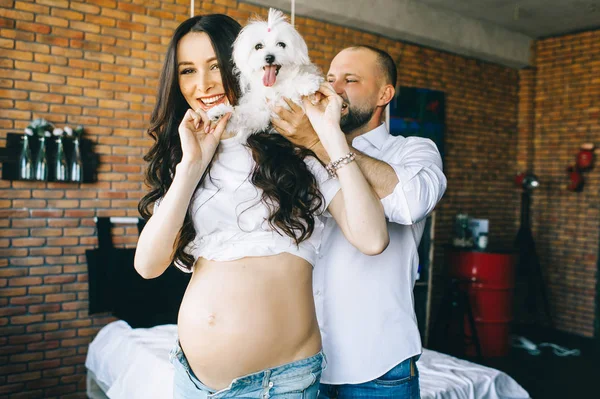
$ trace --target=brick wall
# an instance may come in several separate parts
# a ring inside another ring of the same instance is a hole
[[[149,144],[144,132],[151,109],[162,57],[173,28],[189,15],[189,0],[140,1],[88,0],[84,2],[52,0],[22,1],[0,0],[0,146],[4,146],[7,132],[21,132],[34,117],[43,117],[60,126],[84,124],[87,138],[94,140],[101,162],[98,183],[77,185],[68,184],[0,181],[0,397],[84,397],[84,363],[88,342],[112,317],[87,316],[87,277],[84,251],[96,244],[93,216],[137,216],[136,203],[144,193],[142,156]],[[517,107],[518,74],[515,70],[391,40],[357,30],[299,17],[295,22],[309,44],[312,59],[326,71],[328,63],[340,48],[363,42],[387,49],[400,66],[399,84],[431,88],[447,92],[446,172],[450,181],[448,191],[438,209],[436,262],[438,279],[443,270],[442,244],[449,243],[454,215],[460,211],[491,220],[490,243],[509,245],[514,235],[518,196],[512,185],[517,153]],[[266,16],[265,9],[230,0],[196,1],[197,13],[224,12],[244,23],[253,12]],[[135,228],[115,231],[119,244],[132,245],[137,241]]]
[[[542,263],[547,275],[551,308],[557,329],[592,338],[594,332],[594,324],[599,234],[599,196],[600,171],[598,167],[585,173],[585,187],[582,193],[566,191],[567,180],[566,167],[575,163],[575,157],[582,143],[591,142],[600,145],[600,30],[541,40],[536,43],[535,49],[534,128],[532,156],[534,170],[541,182],[541,187],[533,195],[532,207],[533,229]]]

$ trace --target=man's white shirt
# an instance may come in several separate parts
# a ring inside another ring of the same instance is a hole
[[[425,138],[391,136],[383,125],[354,139],[351,145],[357,150],[371,157],[385,162],[393,168],[399,181],[393,192],[382,200],[388,224],[390,244],[382,254],[375,256],[364,255],[349,243],[333,219],[327,220],[313,276],[313,291],[327,365],[320,382],[330,384],[355,384],[370,381],[382,375],[406,359],[421,353],[422,349],[414,307],[413,289],[418,269],[418,248],[427,215],[432,211],[445,192],[446,179],[443,173],[441,157],[434,143]]]

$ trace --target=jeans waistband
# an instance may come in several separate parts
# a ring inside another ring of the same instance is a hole
[[[322,371],[326,366],[326,358],[323,352],[319,351],[318,353],[310,357],[285,364],[272,368],[267,369],[240,377],[234,378],[229,386],[219,392],[231,389],[235,389],[238,385],[262,384],[266,381],[271,381],[276,382],[280,379],[285,379],[292,378],[297,375],[304,375],[307,371],[316,373]],[[182,349],[178,339],[177,339],[173,350],[170,355],[171,359],[176,358],[191,375],[208,391],[212,392],[212,390],[201,382],[194,374]]]

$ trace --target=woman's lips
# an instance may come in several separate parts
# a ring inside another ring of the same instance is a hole
[[[228,100],[224,93],[223,94],[216,95],[208,97],[198,98],[196,99],[198,102],[201,108],[206,111],[207,110],[219,104],[223,103]]]

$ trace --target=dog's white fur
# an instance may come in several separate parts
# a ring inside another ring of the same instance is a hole
[[[281,97],[286,97],[301,105],[301,97],[315,93],[323,81],[319,69],[310,62],[307,46],[303,38],[286,19],[282,12],[271,8],[269,12],[268,21],[255,20],[242,29],[233,46],[233,58],[242,93],[238,105],[233,108],[222,104],[209,110],[208,115],[214,121],[227,112],[234,111],[225,130],[235,134],[238,140],[245,142],[251,134],[268,130],[272,114],[270,104],[282,104]],[[272,63],[280,66],[275,83],[269,87],[263,84],[264,67],[268,65],[267,58],[274,57]]]

